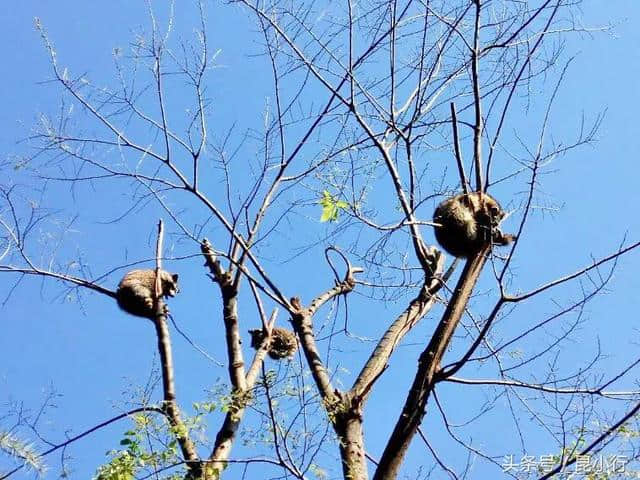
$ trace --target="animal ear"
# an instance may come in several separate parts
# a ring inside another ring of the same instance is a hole
[[[177,274],[173,274],[172,277],[173,281],[175,282],[179,281],[178,280],[179,275]]]

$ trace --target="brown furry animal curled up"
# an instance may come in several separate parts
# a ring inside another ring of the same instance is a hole
[[[467,194],[460,194],[446,199],[436,207],[432,220],[439,225],[434,227],[437,241],[448,253],[457,257],[469,258],[474,255],[489,243],[503,246],[510,244],[516,236],[501,233],[499,225],[505,214],[497,201],[486,193],[480,192],[474,192]]]
[[[143,270],[132,270],[125,275],[119,284],[116,294],[117,302],[120,308],[128,313],[137,316],[153,319],[155,318],[154,305],[156,275],[154,269],[147,269]],[[161,292],[164,297],[175,296],[178,292],[178,275],[170,273],[164,270],[160,270]],[[165,313],[169,312],[165,304]]]
[[[272,332],[271,340],[268,351],[269,356],[274,360],[278,360],[293,356],[298,349],[296,335],[291,331],[284,328],[275,327]],[[264,333],[262,329],[256,329],[254,330],[249,330],[251,337],[251,347],[257,350],[261,345],[264,338]]]

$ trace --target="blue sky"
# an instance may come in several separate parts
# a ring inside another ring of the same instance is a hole
[[[609,32],[568,36],[567,56],[575,55],[554,108],[550,135],[559,141],[574,136],[583,115],[589,120],[606,110],[597,143],[564,156],[546,170],[538,191],[540,202],[560,207],[557,213],[538,211],[528,226],[514,268],[513,290],[526,290],[574,270],[615,250],[626,235],[629,243],[640,239],[640,217],[637,213],[640,136],[636,109],[640,102],[640,53],[639,4],[632,0],[615,2],[586,2],[577,14],[585,25],[613,24]],[[146,382],[156,359],[152,325],[125,315],[105,299],[89,294],[81,304],[65,300],[59,284],[26,278],[0,309],[4,329],[0,339],[0,416],[7,401],[22,401],[27,408],[37,409],[51,385],[59,395],[40,426],[53,443],[119,413],[123,391]],[[100,83],[113,81],[112,48],[126,48],[136,30],[148,26],[144,1],[91,2],[30,0],[1,8],[0,47],[3,59],[2,118],[0,153],[3,159],[29,153],[25,141],[40,112],[54,113],[59,107],[60,91],[48,82],[52,75],[39,33],[34,28],[34,17],[39,17],[57,48],[60,63]],[[130,198],[109,186],[82,186],[70,193],[68,187],[52,186],[51,206],[79,216],[61,251],[66,259],[80,253],[96,274],[129,261],[148,258],[154,242],[154,210],[143,210],[126,226],[107,222],[122,212]],[[222,120],[220,131],[236,123],[239,131],[258,125],[269,87],[264,59],[254,56],[258,49],[254,36],[241,33],[255,30],[251,19],[234,7],[217,4],[209,9],[210,44],[221,51],[209,88],[214,97],[216,118]],[[574,371],[589,362],[598,340],[605,355],[600,371],[615,371],[637,358],[638,330],[640,254],[624,256],[606,293],[587,306],[584,323],[561,353],[561,372]],[[401,405],[414,373],[416,359],[437,317],[438,309],[406,339],[381,379],[367,409],[366,431],[368,452],[378,458]],[[217,292],[205,278],[200,258],[170,262],[170,267],[181,272],[182,294],[170,303],[182,328],[217,359],[224,360]],[[205,396],[205,390],[224,377],[227,371],[206,361],[174,332],[178,392],[186,407]],[[318,251],[312,251],[284,266],[278,278],[286,290],[307,299],[332,281],[328,267],[317,268]],[[71,447],[73,478],[89,478],[128,426],[120,422]],[[521,454],[505,440],[513,435],[506,403],[471,429],[473,440],[497,454]],[[366,325],[354,323],[356,333],[374,337],[403,307],[403,301],[373,304],[367,298],[354,297],[350,309],[351,322],[372,322]],[[575,284],[516,311],[496,335],[505,338],[580,294]],[[456,424],[472,417],[469,401],[481,403],[483,394],[447,384],[438,395]],[[345,343],[341,367],[346,385],[359,370],[367,345]],[[435,408],[431,405],[423,428],[434,433],[442,451],[451,446]],[[513,117],[512,129],[534,136],[540,124],[539,109]],[[176,28],[180,35],[191,36],[195,10],[185,2],[176,9]],[[432,463],[422,445],[415,441],[405,471],[410,479],[421,463]],[[553,453],[543,431],[531,432],[531,455]],[[167,241],[174,256],[197,253],[196,245]],[[633,389],[639,374],[634,369],[618,384],[618,389]],[[0,298],[4,299],[12,283],[8,276],[0,276]],[[324,225],[310,225],[308,231],[289,233],[313,238]],[[304,284],[286,274],[288,269],[307,271]],[[496,478],[496,469],[479,470],[470,478]],[[45,478],[57,478],[59,458],[48,458],[52,472]],[[498,426],[503,427],[509,436],[485,434]],[[251,452],[238,446],[234,453],[245,458]],[[213,227],[206,234],[215,240],[220,231]],[[106,284],[114,288],[119,275],[112,275]],[[211,419],[212,433],[221,420],[217,415]],[[523,184],[506,191],[522,195]],[[448,459],[457,466],[465,460],[454,456]],[[6,457],[0,457],[0,472],[7,467]],[[171,106],[178,111],[182,106],[178,97]],[[471,369],[460,374],[472,378],[477,373]],[[462,351],[462,343],[453,345],[453,352]]]

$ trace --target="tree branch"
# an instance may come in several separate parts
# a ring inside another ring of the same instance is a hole
[[[454,141],[454,148],[456,161],[458,168],[461,186],[464,194],[469,194],[468,182],[466,176],[461,150],[459,138],[457,115],[456,110],[455,103],[451,101],[450,106],[452,121],[452,125]]]
[[[490,245],[486,245],[474,258],[468,259],[451,298],[441,320],[432,336],[428,345],[420,356],[418,363],[418,369],[412,386],[409,392],[402,411],[384,451],[373,479],[378,480],[392,480],[396,478],[409,445],[421,422],[429,396],[435,385],[440,367],[440,363],[461,318],[490,251]]]
[[[180,411],[176,399],[171,342],[167,322],[166,308],[162,296],[162,289],[160,272],[162,267],[163,223],[161,219],[158,224],[158,234],[156,246],[156,269],[154,305],[155,313],[155,325],[162,372],[164,401],[161,407],[166,414],[174,434],[177,440],[190,473],[195,478],[199,478],[201,471],[201,466],[195,446],[189,436],[188,430],[181,418]]]
[[[365,365],[356,379],[351,390],[352,394],[361,401],[365,401],[369,392],[386,367],[393,352],[402,339],[424,316],[431,308],[436,300],[436,295],[453,271],[449,270],[443,279],[441,275],[444,263],[444,255],[438,254],[434,256],[433,267],[433,275],[426,279],[424,284],[417,297],[413,299],[405,310],[391,325],[384,334],[371,354]]]

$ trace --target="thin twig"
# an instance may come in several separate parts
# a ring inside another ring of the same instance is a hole
[[[464,194],[469,194],[468,183],[464,167],[459,138],[458,126],[456,108],[454,102],[450,102],[450,107],[452,119],[452,125],[454,140],[454,146],[456,161],[458,168],[460,179],[462,189]]]

